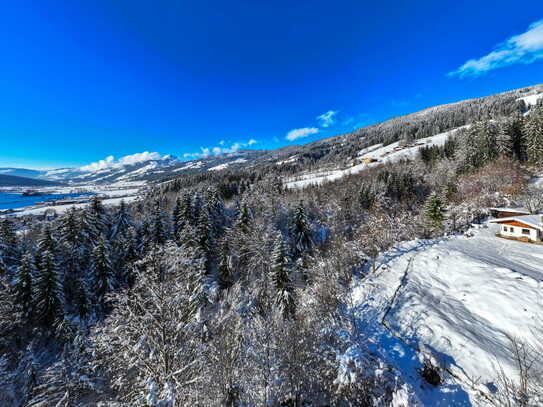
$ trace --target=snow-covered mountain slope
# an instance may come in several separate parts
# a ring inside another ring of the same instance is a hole
[[[285,184],[289,188],[302,188],[311,185],[316,185],[337,180],[347,175],[356,174],[370,167],[384,163],[399,161],[403,159],[414,159],[416,158],[420,148],[431,146],[442,146],[449,137],[454,137],[460,128],[453,130],[430,137],[417,140],[412,145],[402,146],[397,142],[384,146],[377,144],[364,149],[360,151],[357,159],[360,163],[352,166],[348,168],[309,173],[287,179]],[[365,159],[376,160],[371,162],[364,162]],[[466,126],[460,127],[465,129]]]
[[[511,378],[516,378],[509,338],[520,338],[532,345],[537,342],[543,319],[541,291],[543,287],[543,246],[495,238],[497,226],[485,226],[471,231],[472,237],[456,236],[437,241],[416,241],[401,243],[380,257],[380,266],[375,273],[358,282],[353,289],[354,311],[362,328],[377,333],[380,351],[389,362],[403,372],[403,378],[412,388],[424,406],[484,406],[485,395],[491,396],[499,366]],[[445,370],[445,385],[435,388],[422,383],[416,369],[420,367],[422,354],[431,355]],[[375,321],[385,322],[376,325]]]

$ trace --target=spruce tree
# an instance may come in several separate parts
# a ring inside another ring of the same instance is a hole
[[[525,122],[524,130],[526,146],[527,159],[531,162],[537,164],[543,163],[543,106],[539,106],[536,108],[531,110]]]
[[[125,202],[126,201],[122,200],[114,216],[110,235],[110,239],[114,240],[120,237],[126,237],[129,229],[132,225],[131,217]]]
[[[109,227],[110,227],[108,214],[101,201],[98,197],[93,197],[89,206],[89,212],[91,221],[94,227],[99,233],[104,234],[108,231]]]
[[[20,254],[18,248],[18,241],[14,226],[11,220],[7,218],[0,221],[0,264],[3,264],[6,269],[14,267],[18,264]]]
[[[153,245],[161,246],[165,244],[168,238],[167,233],[164,214],[160,205],[160,203],[157,199],[154,204],[151,222],[150,240]]]
[[[209,187],[206,192],[205,199],[205,207],[207,208],[209,216],[210,226],[214,235],[217,236],[221,234],[224,226],[224,204],[219,195],[219,193],[215,187]]]
[[[294,292],[291,280],[289,267],[290,263],[282,235],[278,232],[274,245],[271,262],[272,280],[274,284],[276,303],[285,317],[288,317],[294,314],[295,309]]]
[[[178,239],[179,237],[179,233],[181,220],[182,208],[182,201],[179,195],[176,199],[175,204],[172,215],[172,232],[174,239]]]
[[[43,253],[47,251],[55,254],[57,248],[56,243],[53,237],[51,229],[49,225],[45,225],[42,230],[42,232],[38,239],[37,246],[39,253]]]
[[[34,273],[34,266],[31,254],[26,253],[22,258],[16,274],[13,286],[16,305],[23,315],[24,319],[31,315],[31,311],[33,299],[32,292],[33,288],[32,285],[32,281]]]
[[[433,192],[429,197],[426,203],[425,208],[425,214],[430,222],[432,227],[436,229],[441,229],[443,226],[443,221],[445,220],[446,210],[446,205],[442,200],[437,193]]]
[[[373,186],[363,183],[360,188],[359,195],[360,204],[363,209],[367,210],[371,210],[375,204],[377,198]]]
[[[512,120],[508,118],[501,123],[498,127],[496,138],[497,150],[499,155],[506,157],[512,157],[514,154],[514,125]]]
[[[175,237],[178,242],[182,242],[184,239],[182,235],[185,231],[185,229],[194,224],[192,204],[191,196],[186,192],[180,200],[179,204],[179,208],[174,211],[175,215],[174,224],[175,224],[176,232]]]
[[[236,227],[242,231],[243,233],[247,233],[249,230],[251,223],[251,217],[249,209],[246,203],[242,203],[241,208],[240,207],[238,218],[236,223]]]
[[[74,290],[72,304],[76,313],[83,319],[88,315],[89,309],[89,297],[86,280],[82,278],[76,278],[74,286]]]
[[[110,226],[109,217],[101,201],[98,197],[93,197],[89,206],[83,211],[81,221],[81,227],[87,251],[90,253],[101,235],[105,235],[108,233]]]
[[[49,225],[44,225],[38,238],[37,245],[37,250],[34,257],[34,265],[37,270],[41,270],[43,268],[44,256],[43,258],[45,252],[50,252],[56,262],[57,247],[56,243],[52,235],[52,232]]]
[[[142,253],[146,252],[149,248],[151,240],[151,235],[149,223],[147,219],[143,219],[143,220],[140,226],[137,230],[137,245],[138,251],[142,252]]]
[[[230,254],[228,242],[225,238],[222,244],[220,250],[219,256],[218,273],[219,285],[221,289],[226,289],[230,288],[233,284],[233,280],[232,271],[230,265]]]
[[[101,305],[103,304],[105,295],[110,291],[114,289],[115,285],[113,270],[111,263],[109,248],[104,238],[100,237],[92,253],[91,262],[91,293],[95,298],[97,304]]]
[[[313,244],[309,222],[307,218],[303,204],[301,201],[294,210],[290,218],[289,227],[289,231],[292,244],[293,253],[297,256],[300,256],[311,252]]]
[[[475,126],[478,132],[479,146],[482,160],[484,164],[491,162],[498,157],[499,152],[497,146],[497,138],[496,140],[497,132],[496,127],[489,119],[479,123]]]
[[[186,262],[185,277],[189,288],[188,290],[191,294],[188,300],[188,314],[195,320],[200,322],[203,318],[203,312],[208,302],[209,302],[206,287],[208,278],[207,275],[207,270],[205,262],[205,259],[197,257],[198,253],[189,254],[192,252],[188,251],[189,262]]]
[[[59,236],[59,244],[62,252],[61,259],[61,265],[65,272],[66,277],[68,281],[64,282],[70,286],[82,267],[82,260],[85,256],[85,252],[82,245],[83,237],[81,233],[77,210],[73,208],[69,210],[60,218],[58,230]],[[68,287],[69,292],[71,287]]]
[[[36,319],[45,327],[54,326],[63,316],[63,309],[64,301],[62,281],[60,273],[57,267],[53,253],[49,251],[46,251],[42,254],[40,263],[41,267],[36,271],[36,275],[33,293],[33,313]]]

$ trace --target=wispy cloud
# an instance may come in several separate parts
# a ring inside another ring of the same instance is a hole
[[[124,156],[117,160],[111,155],[102,160],[80,167],[80,170],[85,171],[96,171],[111,168],[119,168],[125,165],[131,165],[152,160],[158,160],[163,159],[169,156],[162,156],[156,152],[149,152],[145,151],[145,152]]]
[[[200,147],[200,152],[192,153],[187,153],[183,154],[183,158],[191,158],[195,159],[200,158],[205,158],[213,155],[218,156],[216,155],[228,154],[233,153],[241,149],[246,148],[255,144],[259,142],[255,139],[251,139],[246,142],[238,142],[232,143],[229,147],[225,147],[227,143],[223,140],[219,141],[219,146],[211,147]]]
[[[529,64],[543,58],[543,20],[540,20],[530,25],[527,31],[521,34],[513,36],[502,43],[497,45],[493,51],[481,58],[469,60],[456,70],[447,74],[450,76],[457,76],[461,78],[472,76],[479,76],[489,71],[506,66],[522,63]]]
[[[288,132],[285,138],[290,141],[292,141],[310,136],[311,135],[319,133],[321,131],[317,128],[313,127],[308,127],[310,128],[304,128],[294,129]]]
[[[320,127],[325,128],[327,128],[333,125],[336,121],[335,116],[337,115],[338,111],[329,110],[329,111],[320,115],[315,118],[318,122]]]

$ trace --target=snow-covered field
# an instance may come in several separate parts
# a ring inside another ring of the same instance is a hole
[[[538,329],[542,328],[543,246],[501,239],[494,236],[497,226],[491,225],[472,230],[474,237],[456,236],[434,241],[416,241],[401,243],[383,255],[379,260],[381,265],[375,273],[357,283],[353,289],[354,306],[361,330],[373,334],[378,348],[388,362],[403,372],[403,379],[411,386],[423,406],[485,406],[481,392],[491,394],[496,378],[496,369],[499,364],[511,378],[516,376],[509,350],[509,336],[534,345]],[[445,385],[436,388],[422,383],[416,369],[420,367],[420,353],[423,349],[434,357],[456,377],[446,373]],[[378,323],[385,316],[385,326]]]
[[[289,188],[303,188],[310,185],[318,185],[324,182],[329,182],[337,180],[347,175],[356,174],[370,167],[383,163],[390,162],[395,162],[404,159],[415,159],[420,148],[424,146],[440,146],[444,144],[449,137],[454,135],[458,130],[468,126],[463,127],[435,135],[431,137],[416,140],[417,145],[400,149],[399,141],[383,147],[382,144],[374,145],[360,151],[357,159],[361,161],[366,158],[378,160],[375,162],[358,164],[346,169],[341,169],[317,172],[302,175],[292,179],[286,180],[285,185]]]
[[[543,93],[539,93],[541,94],[536,94],[523,97],[518,99],[519,100],[523,100],[527,106],[532,106],[536,105],[539,100],[539,99],[543,98]]]

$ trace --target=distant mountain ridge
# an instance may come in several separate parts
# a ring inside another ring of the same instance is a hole
[[[21,177],[32,178],[39,178],[43,176],[46,172],[47,171],[19,168],[11,168],[7,167],[9,168],[0,168],[0,175],[8,175]]]
[[[23,177],[10,175],[0,174],[0,187],[8,187],[21,186],[36,187],[53,186],[62,185],[62,183],[57,181],[39,180],[41,179]]]

